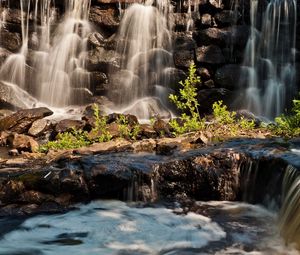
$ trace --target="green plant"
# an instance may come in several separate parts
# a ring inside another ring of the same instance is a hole
[[[91,132],[97,135],[96,141],[101,142],[106,142],[112,139],[112,138],[111,134],[107,131],[107,117],[105,116],[100,116],[100,112],[99,108],[97,104],[94,104],[93,107],[94,120],[94,125],[95,125]]]
[[[136,124],[132,127],[130,127],[129,123],[125,115],[121,114],[118,118],[117,124],[118,122],[119,128],[120,136],[124,138],[136,140],[140,131],[140,126],[137,124]]]
[[[57,136],[57,140],[53,141],[50,141],[45,144],[40,146],[39,151],[42,152],[46,152],[52,149],[58,150],[59,149],[71,149],[78,148],[92,144],[88,137],[88,133],[86,131],[78,130],[73,129],[73,130],[69,132],[59,133]]]
[[[235,123],[235,120],[236,112],[231,112],[227,110],[227,106],[225,105],[223,105],[223,101],[221,100],[219,101],[214,103],[212,107],[213,109],[213,113],[215,120],[221,124],[227,125],[225,124],[231,124]]]
[[[174,131],[174,134],[183,134],[188,132],[192,132],[192,131],[204,129],[205,125],[205,120],[203,119],[200,121],[196,118],[191,117],[186,114],[182,114],[179,121],[176,119],[172,119],[169,123],[171,127]]]
[[[275,118],[275,121],[276,125],[271,126],[271,130],[277,134],[281,135],[290,136],[290,137],[295,136],[299,136],[300,134],[300,101],[299,99],[295,99],[293,101],[292,100],[293,106],[290,114],[286,115],[282,114],[281,116]]]
[[[239,127],[244,130],[248,131],[249,130],[253,130],[255,127],[255,122],[254,120],[250,120],[246,119],[243,117],[242,116],[238,122]]]
[[[187,132],[194,131],[200,129],[204,127],[204,120],[200,116],[198,109],[199,103],[197,99],[197,90],[196,85],[201,81],[199,76],[196,75],[196,67],[194,63],[192,63],[189,68],[189,76],[183,81],[178,82],[182,87],[179,91],[179,95],[171,94],[169,97],[170,101],[176,105],[177,109],[181,110],[187,113],[182,113],[180,117],[180,121],[174,120],[170,120],[170,125],[176,133],[174,134],[181,134]]]

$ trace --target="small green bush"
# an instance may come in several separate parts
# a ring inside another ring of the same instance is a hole
[[[53,141],[49,141],[49,142],[41,146],[40,145],[39,151],[42,152],[47,152],[51,149],[59,150],[60,149],[71,149],[78,148],[92,144],[91,143],[91,142],[88,138],[88,134],[86,131],[78,130],[73,129],[71,132],[59,133],[57,136],[57,140]]]
[[[255,129],[255,122],[254,120],[250,120],[246,119],[243,117],[242,116],[238,122],[238,126],[239,125],[241,129],[247,131]]]
[[[293,136],[299,136],[300,134],[300,101],[299,99],[295,99],[294,101],[293,99],[293,105],[292,109],[291,114],[287,115],[282,115],[276,118],[275,117],[275,121],[276,125],[271,128],[276,134],[288,136],[292,137]]]
[[[181,88],[178,95],[171,94],[169,97],[170,101],[176,105],[177,109],[181,110],[187,113],[182,113],[180,117],[181,120],[180,123],[176,120],[171,120],[170,123],[171,129],[172,127],[176,134],[180,134],[192,131],[198,130],[204,127],[204,120],[200,116],[198,109],[199,104],[197,98],[197,90],[196,85],[201,81],[199,76],[196,75],[196,67],[194,63],[189,66],[189,75],[185,81],[180,81]]]
[[[100,112],[99,108],[97,104],[94,104],[93,107],[93,111],[95,122],[95,126],[92,130],[91,132],[99,135],[96,139],[97,142],[106,142],[111,140],[112,138],[111,134],[107,131],[107,117],[105,116],[100,116]]]
[[[127,119],[125,115],[121,114],[118,118],[117,124],[118,122],[120,135],[123,138],[129,139],[136,140],[140,132],[140,126],[137,124],[132,127],[130,127],[130,126]]]
[[[212,107],[213,109],[213,115],[216,121],[220,123],[225,125],[227,124],[231,124],[235,123],[236,112],[233,111],[233,112],[228,111],[227,106],[225,105],[223,105],[223,101],[221,100],[219,101],[214,103]]]

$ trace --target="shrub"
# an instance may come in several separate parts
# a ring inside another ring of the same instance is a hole
[[[96,141],[101,142],[106,142],[111,140],[112,138],[111,134],[107,131],[107,117],[105,116],[100,116],[100,112],[99,108],[97,104],[94,104],[93,107],[93,111],[95,122],[95,126],[92,130],[91,132],[99,135],[96,139]]]
[[[131,139],[136,140],[140,131],[140,126],[137,124],[132,127],[130,127],[130,126],[127,119],[125,115],[121,115],[118,117],[118,121],[120,136],[127,139]]]
[[[235,120],[236,112],[231,112],[227,110],[227,106],[225,105],[223,105],[223,101],[221,100],[222,101],[215,102],[212,107],[213,109],[213,115],[216,121],[220,123],[221,124],[231,124],[235,123]]]
[[[189,66],[189,75],[184,81],[180,81],[181,88],[178,95],[171,94],[169,97],[170,101],[174,103],[178,109],[187,113],[182,113],[180,117],[180,123],[176,120],[170,120],[170,126],[172,127],[176,134],[181,134],[187,132],[194,131],[200,129],[204,127],[204,120],[200,116],[198,109],[199,104],[197,98],[197,90],[196,86],[200,81],[200,77],[196,75],[196,67],[194,63]]]
[[[275,133],[280,135],[293,136],[299,136],[300,134],[300,101],[299,99],[295,99],[294,101],[293,99],[293,105],[292,109],[291,114],[287,115],[282,115],[276,118],[275,119],[276,126],[272,128]]]
[[[86,131],[78,130],[73,129],[71,132],[59,133],[57,136],[57,140],[53,141],[49,141],[49,142],[41,146],[40,145],[39,151],[42,152],[46,152],[50,150],[51,149],[71,149],[78,148],[92,144],[91,143],[91,142],[88,138],[88,134]]]

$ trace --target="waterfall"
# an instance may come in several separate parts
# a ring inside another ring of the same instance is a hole
[[[36,78],[36,82],[39,86],[38,98],[43,102],[53,106],[65,106],[73,102],[74,88],[89,88],[89,74],[85,69],[85,65],[82,52],[86,51],[87,45],[87,37],[91,30],[88,20],[88,16],[90,5],[90,1],[82,0],[66,0],[66,13],[63,22],[60,23],[54,35],[52,46],[49,40],[51,17],[47,15],[45,21],[42,25],[45,37],[42,37],[42,41],[40,48],[35,57],[35,65],[38,74]],[[79,95],[75,93],[75,98]]]
[[[247,82],[242,84],[246,90],[244,104],[245,107],[257,114],[273,118],[283,112],[286,106],[294,96],[295,88],[295,54],[296,22],[297,13],[296,4],[296,0],[270,0],[266,7],[262,6],[261,1],[255,0],[251,0],[251,34],[245,51],[244,64],[244,68],[247,78]],[[265,8],[262,14],[260,8]]]
[[[153,1],[148,1],[144,4],[132,4],[125,12],[121,22],[118,34],[118,42],[117,51],[122,55],[121,72],[111,74],[115,77],[120,77],[114,89],[110,91],[112,100],[121,108],[138,115],[139,118],[149,118],[149,111],[136,112],[137,108],[145,108],[141,105],[147,104],[146,109],[153,107],[147,105],[153,103],[153,100],[158,100],[158,98],[154,98],[157,85],[161,85],[165,86],[168,84],[158,84],[159,78],[165,68],[171,67],[173,62],[171,51],[171,38],[172,22],[169,18],[172,11],[172,6],[168,0],[160,0],[155,2],[155,7]]]
[[[300,250],[300,174],[298,170],[291,166],[288,166],[286,170],[285,176],[283,182],[283,200],[279,216],[281,234],[285,239],[287,243],[295,243]]]
[[[20,0],[21,14],[22,48],[18,53],[10,55],[2,66],[0,72],[1,80],[8,83],[17,85],[20,89],[25,90],[42,102],[50,106],[63,107],[75,102],[82,102],[80,97],[82,93],[79,89],[89,88],[89,74],[85,69],[85,64],[83,53],[87,48],[87,36],[92,31],[88,21],[88,17],[90,6],[90,0],[65,0],[65,4],[66,8],[64,17],[55,30],[54,35],[52,30],[57,17],[54,0]],[[29,41],[35,36],[38,45],[33,49],[29,48]],[[30,60],[30,66],[26,63]]]

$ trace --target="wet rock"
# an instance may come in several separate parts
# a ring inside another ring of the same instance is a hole
[[[218,65],[223,64],[225,63],[225,59],[221,50],[218,46],[214,45],[211,45],[207,46],[203,46],[199,48],[197,48],[196,52],[197,62],[201,63]]]
[[[77,154],[85,155],[98,154],[109,153],[118,152],[131,151],[133,150],[131,142],[127,141],[122,139],[123,140],[118,140],[101,143],[97,143],[92,145],[88,147],[84,147],[79,149],[74,150],[74,153]]]
[[[156,149],[156,141],[153,139],[145,139],[140,141],[134,142],[132,146],[133,146],[134,152],[138,153],[139,152],[149,152],[151,153],[155,151]]]
[[[215,88],[215,84],[214,80],[211,79],[206,81],[202,84],[207,88]]]
[[[16,52],[20,49],[22,45],[22,41],[21,37],[19,33],[13,33],[3,29],[0,32],[0,45],[6,49],[12,52]]]
[[[120,121],[121,117],[124,117],[126,122],[129,126],[133,126],[139,124],[138,119],[135,115],[130,114],[126,114],[112,113],[107,116],[107,122],[108,124]]]
[[[102,8],[96,6],[92,6],[90,10],[89,20],[94,24],[99,27],[104,31],[110,32],[111,34],[117,31],[117,30],[119,26],[119,16],[117,11],[118,10],[109,8],[107,9],[100,9]]]
[[[84,129],[82,128],[85,126],[85,122],[84,121],[76,120],[66,119],[58,122],[55,127],[55,131],[58,133],[69,132],[75,129],[76,130]]]
[[[154,123],[153,125],[153,129],[156,131],[159,136],[169,136],[171,135],[170,128],[168,123],[161,119],[157,119]]]
[[[220,27],[224,26],[228,26],[236,24],[240,17],[241,17],[240,13],[230,10],[223,10],[222,12],[218,13],[214,16],[216,22]]]
[[[230,33],[225,29],[213,28],[210,28],[199,31],[195,31],[193,34],[193,37],[199,46],[208,45],[217,45],[221,47],[224,47],[227,43],[229,39]]]
[[[200,77],[202,78],[202,81],[205,81],[210,79],[211,77],[211,75],[210,71],[206,68],[200,67],[202,68],[198,68],[197,70],[197,74],[201,76]]]
[[[37,108],[31,109],[21,110],[9,116],[5,117],[0,120],[0,131],[4,131],[7,130],[13,132],[20,133],[18,134],[26,133],[32,125],[33,122],[39,119],[49,116],[53,114],[53,112],[47,108],[43,107],[39,108]]]
[[[188,22],[189,20],[188,14],[186,13],[174,13],[173,16],[175,28],[175,31],[186,31]]]
[[[229,34],[228,42],[232,44],[235,47],[243,51],[247,44],[251,31],[251,27],[246,25],[236,25],[228,28],[227,30]]]
[[[49,120],[44,119],[40,119],[32,123],[32,125],[28,131],[28,134],[34,137],[37,137],[43,134],[48,129],[50,124]]]
[[[174,59],[174,63],[177,68],[181,68],[186,69],[193,63],[194,63],[195,57],[195,52],[192,50],[180,50],[176,51],[175,51],[173,55]]]
[[[175,51],[186,50],[191,51],[195,50],[197,46],[195,41],[192,37],[185,34],[180,34],[176,36],[174,42],[174,49]]]
[[[107,125],[107,130],[109,133],[113,138],[120,137],[121,134],[120,129],[120,125],[116,123],[111,123]]]
[[[103,48],[99,47],[94,50],[88,51],[86,55],[86,66],[88,71],[98,71],[102,72],[107,73],[111,70],[118,70],[120,67],[120,56],[114,51],[110,50],[106,50]]]
[[[229,64],[231,65],[226,65],[216,70],[215,77],[214,79],[216,83],[219,87],[222,87],[231,90],[237,88],[240,81],[241,68],[239,65]]]
[[[200,90],[197,97],[199,102],[201,102],[200,106],[199,107],[200,112],[206,113],[210,113],[212,110],[212,106],[214,102],[221,100],[223,100],[224,104],[229,105],[233,102],[232,101],[233,96],[232,92],[227,89],[223,88],[215,88],[211,89],[204,89]]]
[[[18,90],[16,87],[16,85],[0,82],[0,103],[2,106],[3,107],[11,109],[18,108],[16,109],[26,108],[26,106],[23,101],[19,99],[18,94]]]
[[[105,43],[104,42],[105,39],[104,38],[100,33],[96,32],[92,33],[88,36],[88,42],[87,42],[89,50],[90,49],[94,49],[98,47],[103,47]]]
[[[19,150],[17,151],[19,152],[34,152],[38,150],[39,146],[39,144],[31,137],[26,135],[13,133],[7,139],[7,146],[8,144],[11,148]]]
[[[178,91],[179,89],[179,82],[185,80],[187,76],[185,72],[182,70],[175,68],[165,68],[161,74],[160,72],[160,75],[158,79],[158,84],[163,84],[168,86],[174,90]]]
[[[106,91],[107,93],[107,86],[104,85],[108,84],[108,78],[106,74],[101,72],[91,72],[90,74],[91,90],[94,94],[99,95],[104,94]]]
[[[238,195],[238,166],[237,161],[234,156],[229,154],[227,157],[223,155],[223,159],[218,155],[208,155],[198,156],[190,160],[176,160],[158,165],[153,173],[153,177],[158,189],[158,197],[164,197],[173,198],[185,196],[199,200],[217,200],[221,199],[231,200],[235,200]],[[224,159],[229,161],[227,164],[223,165]]]
[[[205,15],[204,13],[201,17],[201,27],[206,28],[211,27],[213,21],[211,15],[207,13]]]
[[[221,0],[208,0],[209,4],[214,8],[218,10],[221,9],[225,8],[224,7],[223,1]]]
[[[4,63],[6,60],[12,53],[8,50],[4,48],[0,48],[0,65],[4,64]]]
[[[8,203],[15,203],[19,198],[21,194],[25,191],[25,187],[23,183],[18,181],[10,180],[6,181],[8,182],[2,184],[0,187],[0,201],[5,204]]]
[[[151,125],[147,124],[141,124],[140,127],[141,136],[147,138],[155,138],[157,137],[157,133],[153,128]]]

